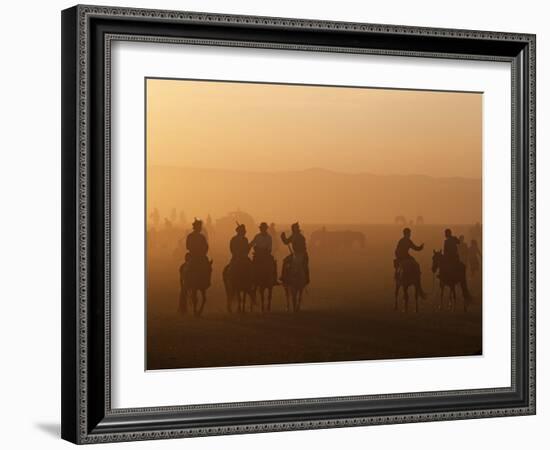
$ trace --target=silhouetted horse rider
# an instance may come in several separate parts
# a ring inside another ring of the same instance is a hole
[[[293,253],[284,258],[281,279],[285,285],[288,281],[290,267],[294,257],[303,261],[303,267],[305,274],[305,281],[306,285],[310,283],[309,260],[306,245],[306,240],[301,231],[298,221],[290,226],[292,233],[288,238],[284,231],[281,235],[281,240],[286,245],[291,245]]]
[[[445,264],[443,268],[444,273],[439,276],[455,278],[460,283],[464,298],[468,300],[470,296],[466,281],[466,266],[460,259],[460,254],[459,249],[461,242],[457,237],[453,235],[451,229],[445,229],[445,239],[443,249],[443,256]]]
[[[193,229],[188,235],[186,239],[186,245],[187,253],[185,256],[185,262],[180,268],[180,280],[182,300],[185,301],[187,290],[191,292],[195,313],[200,315],[204,307],[206,300],[205,291],[210,286],[212,267],[212,262],[208,260],[207,254],[209,249],[207,239],[202,233],[202,221],[196,217],[192,225]],[[196,295],[197,291],[202,292],[202,304],[198,308]]]
[[[230,243],[230,249],[232,257],[231,263],[239,263],[243,261],[248,259],[248,256],[250,249],[249,243],[246,237],[246,228],[244,224],[238,224],[235,230],[237,234],[231,238]]]
[[[244,313],[247,294],[251,299],[250,309],[255,302],[255,296],[253,288],[253,269],[252,262],[248,256],[251,247],[246,236],[246,228],[244,224],[238,224],[235,230],[237,234],[230,239],[230,249],[232,257],[230,262],[224,269],[223,274],[224,284],[226,289],[228,305],[228,310],[232,311],[232,301],[236,295],[238,302],[238,310]]]
[[[186,239],[186,248],[190,255],[190,264],[195,260],[199,260],[206,257],[209,248],[206,238],[202,232],[202,221],[196,218],[192,224],[193,231],[189,233]]]
[[[254,248],[253,262],[257,270],[258,274],[267,273],[271,273],[271,281],[270,285],[277,285],[277,264],[275,259],[272,254],[272,248],[273,244],[271,235],[268,232],[268,223],[262,222],[259,227],[260,231],[253,239],[250,243],[250,248]]]
[[[421,286],[420,267],[418,263],[413,256],[409,254],[409,250],[422,251],[424,247],[424,243],[418,246],[411,239],[411,228],[403,228],[403,237],[399,240],[395,250],[395,254],[394,267],[396,271],[396,278],[399,271],[410,271],[414,278],[418,280],[418,293],[422,298],[426,297]]]

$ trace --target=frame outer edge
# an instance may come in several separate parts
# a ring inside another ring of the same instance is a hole
[[[62,197],[62,256],[62,354],[62,437],[76,443],[90,443],[261,432],[368,425],[375,424],[416,422],[535,414],[535,404],[535,183],[535,36],[530,34],[502,33],[497,32],[338,22],[331,21],[199,13],[101,6],[78,5],[63,12],[62,91],[62,164],[63,168]],[[476,411],[419,414],[313,421],[305,422],[301,421],[245,426],[230,426],[159,431],[143,431],[101,434],[88,429],[87,372],[88,356],[87,321],[89,296],[88,287],[88,192],[89,112],[88,95],[89,33],[88,26],[90,17],[125,17],[143,20],[184,23],[238,24],[253,27],[275,27],[281,29],[307,29],[368,32],[379,32],[385,34],[420,35],[436,37],[494,40],[523,43],[528,51],[527,87],[528,99],[524,120],[528,127],[524,150],[528,155],[528,240],[529,254],[527,283],[529,291],[528,304],[528,354],[525,358],[529,373],[528,388],[529,398],[525,406]]]
[[[76,183],[77,175],[76,157],[77,137],[77,92],[77,20],[78,14],[77,7],[62,11],[61,16],[62,29],[61,60],[61,90],[62,94],[61,109],[61,151],[62,155],[61,166],[62,177],[61,202],[62,206],[61,235],[62,248],[61,287],[61,354],[61,437],[73,443],[78,443],[78,406],[77,402],[78,382],[78,315],[77,300],[78,296],[77,277],[77,187]]]

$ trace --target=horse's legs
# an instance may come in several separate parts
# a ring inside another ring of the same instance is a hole
[[[235,294],[237,297],[237,309],[238,313],[242,313],[243,312],[242,307],[242,302],[241,293],[239,290],[235,292]]]
[[[395,296],[394,310],[397,311],[398,309],[398,300],[399,288],[399,284],[400,283],[396,282],[395,291],[394,298]]]
[[[408,310],[408,299],[409,301],[408,292],[408,286],[404,286],[404,311],[407,312]]]
[[[200,291],[202,300],[199,310],[198,314],[199,316],[202,315],[205,306],[206,300],[206,291],[205,289],[201,289]]]
[[[291,288],[292,299],[293,307],[293,311],[296,312],[297,312],[297,291],[295,288]]]
[[[289,289],[290,288],[286,287],[283,289],[285,290],[286,304],[286,309],[288,313],[290,310],[290,296]]]
[[[187,293],[185,288],[181,287],[180,291],[179,302],[179,309],[180,313],[185,315],[187,312]]]
[[[445,287],[443,283],[441,283],[440,286],[440,301],[439,310],[441,310],[443,309],[443,305],[444,291]]]
[[[251,313],[254,306],[256,303],[256,292],[253,288],[248,291],[248,295],[250,296],[250,311]],[[262,306],[263,304],[263,296],[262,298]]]
[[[273,288],[271,287],[269,288],[268,289],[268,295],[267,299],[268,301],[267,305],[267,309],[270,313],[271,309],[272,295]]]
[[[232,313],[232,309],[233,293],[229,294],[228,292],[227,297],[227,309],[228,313]]]
[[[419,304],[418,300],[419,294],[419,285],[415,285],[415,312],[418,313],[419,309]]]
[[[191,292],[191,296],[193,307],[193,313],[196,317],[197,313],[197,301],[198,303],[197,296],[197,291],[196,289],[192,289]]]
[[[454,284],[450,289],[450,297],[451,311],[454,312],[456,308],[456,290]]]

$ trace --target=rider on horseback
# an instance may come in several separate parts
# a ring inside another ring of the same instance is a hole
[[[260,231],[253,239],[250,243],[249,246],[254,249],[253,262],[257,267],[262,266],[262,264],[269,264],[271,269],[273,285],[277,285],[277,264],[275,259],[272,254],[272,238],[268,231],[268,223],[262,222],[259,227]]]
[[[190,260],[202,258],[206,257],[208,250],[208,243],[203,233],[202,235],[202,220],[195,218],[194,222],[192,223],[193,231],[189,233],[186,239],[186,248],[190,255]]]
[[[208,287],[210,283],[210,262],[208,259],[207,254],[209,247],[206,238],[202,232],[202,220],[196,218],[192,224],[193,229],[191,233],[189,233],[186,239],[186,248],[188,253],[185,258],[186,260],[186,281],[191,280],[192,284],[199,284]]]
[[[244,224],[238,224],[235,230],[237,234],[230,239],[230,249],[232,257],[231,262],[232,263],[238,262],[237,263],[241,262],[246,259],[248,259],[248,255],[250,248],[248,240],[246,237],[246,228]]]
[[[291,226],[292,233],[287,239],[287,237],[284,231],[281,235],[281,239],[284,244],[287,245],[291,244],[293,253],[284,258],[281,280],[285,283],[288,279],[288,275],[291,263],[294,257],[302,259],[304,266],[306,286],[310,282],[309,261],[306,245],[306,240],[301,232],[298,221]]]
[[[461,242],[457,237],[452,235],[451,229],[445,229],[445,238],[443,250],[443,256],[447,266],[447,270],[451,272],[455,271],[460,275],[459,277],[463,294],[465,298],[469,298],[470,296],[466,281],[465,272],[466,274],[466,265],[461,261],[459,249]]]
[[[420,266],[413,256],[409,254],[409,250],[422,251],[424,247],[424,243],[419,246],[415,245],[411,239],[411,232],[410,228],[403,228],[403,237],[398,242],[395,252],[394,267],[396,271],[396,276],[398,271],[402,270],[406,267],[410,267],[418,276],[419,280],[419,294],[422,298],[426,297],[420,283]]]

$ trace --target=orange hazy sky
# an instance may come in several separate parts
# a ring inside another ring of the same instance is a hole
[[[201,168],[270,172],[319,168],[352,173],[366,172],[376,174],[417,174],[441,177],[458,177],[481,178],[482,162],[482,94],[384,89],[263,84],[199,81],[147,79],[147,164]]]

